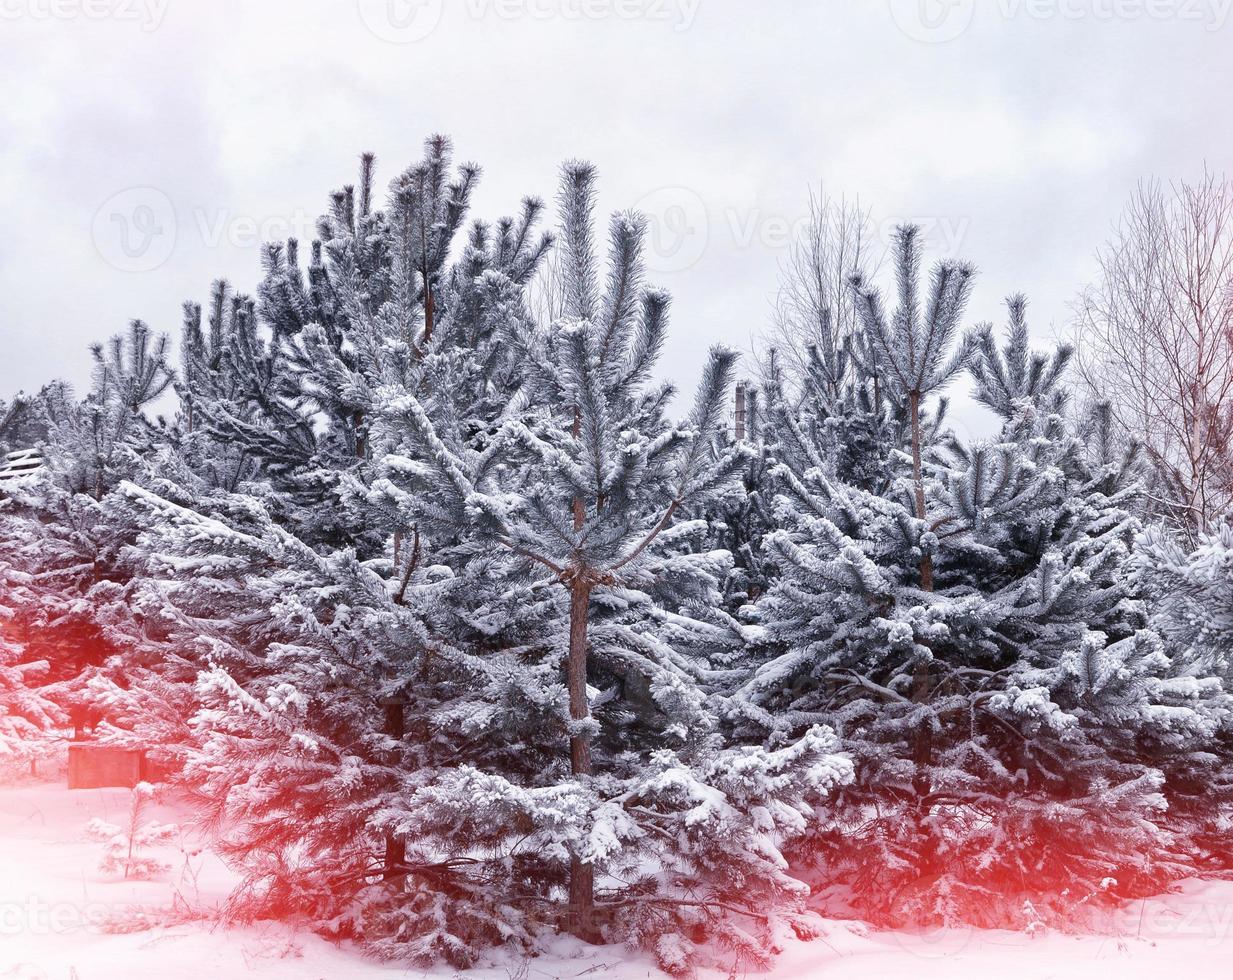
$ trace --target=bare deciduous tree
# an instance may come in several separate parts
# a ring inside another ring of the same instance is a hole
[[[528,308],[538,323],[549,324],[557,322],[566,315],[567,297],[565,271],[559,253],[554,250],[549,252],[534,276],[527,285],[526,294]]]
[[[776,365],[782,382],[794,389],[807,370],[810,346],[815,346],[825,363],[835,363],[834,354],[858,325],[857,299],[850,285],[853,276],[868,277],[876,273],[881,261],[874,237],[869,211],[862,209],[858,199],[832,199],[821,191],[810,194],[808,218],[801,235],[793,244],[780,269],[779,284],[772,319],[760,345],[764,351],[776,350]],[[763,364],[764,375],[769,362]]]
[[[1114,420],[1125,435],[1141,439],[1155,468],[1150,494],[1155,510],[1189,532],[1203,531],[1228,513],[1233,502],[1233,474],[1228,453],[1233,425],[1233,184],[1206,171],[1200,181],[1163,186],[1158,180],[1141,184],[1132,196],[1113,237],[1098,253],[1100,277],[1082,293],[1075,307],[1076,365],[1078,377],[1092,398],[1110,403]]]

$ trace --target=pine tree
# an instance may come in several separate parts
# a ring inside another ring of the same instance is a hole
[[[885,396],[908,412],[915,519],[923,523],[928,520],[923,472],[924,440],[921,414],[926,398],[945,387],[970,361],[972,346],[970,335],[965,335],[954,352],[949,349],[970,295],[974,268],[960,263],[940,263],[933,272],[923,320],[918,297],[921,250],[918,227],[904,226],[896,231],[895,256],[899,306],[888,323],[877,291],[867,287],[859,277],[852,283],[859,296],[858,310],[874,359],[885,380]],[[920,538],[919,588],[926,593],[934,591],[932,536],[937,527],[931,526]],[[930,673],[927,645],[914,666],[913,698],[919,701],[928,697]],[[923,724],[917,733],[915,756],[918,766],[927,767],[931,762],[931,729]],[[923,784],[917,790],[922,796],[926,790]]]
[[[489,848],[511,840],[511,818],[521,809],[537,835],[550,834],[552,865],[540,871],[541,882],[569,881],[568,928],[586,940],[622,934],[649,944],[673,970],[688,967],[691,927],[736,942],[751,956],[773,948],[770,920],[749,901],[760,894],[771,909],[799,899],[800,885],[775,868],[769,847],[799,831],[810,803],[847,775],[821,728],[777,752],[726,746],[707,685],[723,678],[697,652],[735,626],[691,614],[714,601],[730,560],[725,554],[695,554],[681,546],[702,529],[674,519],[730,482],[743,456],[716,452],[713,443],[723,421],[733,354],[715,350],[686,426],[670,427],[663,418],[669,389],[646,385],[666,327],[667,297],[641,288],[643,220],[620,214],[611,221],[608,287],[601,292],[591,225],[595,176],[589,164],[571,164],[565,170],[561,196],[563,267],[567,270],[566,319],[540,328],[517,316],[509,323],[508,342],[522,353],[531,411],[506,419],[481,447],[470,445],[449,416],[440,424],[412,392],[392,392],[382,411],[381,439],[397,446],[385,463],[389,505],[401,507],[427,543],[460,541],[462,554],[499,553],[481,564],[486,578],[502,563],[537,593],[556,587],[541,628],[507,649],[523,666],[519,698],[551,705],[561,714],[536,731],[568,735],[569,772],[543,741],[510,771],[459,774],[435,804],[454,821],[466,819],[477,788],[509,801],[491,815]],[[567,826],[545,827],[545,812],[524,809],[536,798],[553,799],[569,814]],[[727,924],[728,910],[764,925],[755,942]],[[541,688],[563,659],[566,683],[563,700]],[[599,919],[619,907],[624,921]],[[735,802],[752,791],[763,802]]]
[[[1170,681],[1203,707],[1208,729],[1205,741],[1188,752],[1175,752],[1160,764],[1169,766],[1167,790],[1171,817],[1224,867],[1231,861],[1227,842],[1227,802],[1233,789],[1233,732],[1227,695],[1233,685],[1233,619],[1230,615],[1229,556],[1233,548],[1233,531],[1226,525],[1202,537],[1197,546],[1190,550],[1179,533],[1160,523],[1147,528],[1138,541],[1133,565],[1137,587],[1151,600],[1151,626],[1163,638],[1170,661]]]
[[[742,400],[738,430],[730,440],[720,440],[719,451],[741,451],[746,457],[738,477],[728,487],[720,489],[706,507],[688,509],[691,515],[705,521],[706,533],[703,546],[707,550],[725,550],[732,556],[733,568],[723,583],[724,611],[739,618],[750,602],[764,592],[774,573],[767,561],[762,539],[773,527],[771,508],[773,485],[770,474],[771,466],[761,402],[757,389],[746,384],[739,396]]]
[[[378,389],[390,384],[416,388],[445,358],[469,364],[464,377],[455,363],[453,377],[477,400],[506,397],[515,383],[508,375],[509,353],[493,341],[494,322],[510,295],[534,274],[552,239],[535,231],[543,206],[536,198],[524,199],[519,217],[473,224],[458,261],[450,262],[480,173],[476,164],[464,164],[451,176],[453,148],[447,137],[435,136],[426,141],[424,159],[393,179],[386,208],[379,208],[374,194],[375,158],[369,153],[361,157],[360,182],[335,192],[311,248],[307,270],[301,268],[298,241],[269,244],[264,254],[265,274],[255,300],[230,296],[227,284],[216,284],[206,337],[198,307],[188,307],[184,348],[197,352],[182,395],[194,428],[201,428],[214,447],[240,456],[227,469],[233,490],[245,480],[269,484],[266,502],[285,524],[327,547],[355,546],[368,558],[386,547],[386,530],[351,520],[339,497],[348,476],[366,480],[371,424]],[[476,415],[499,410],[476,405]]]
[[[167,389],[172,375],[166,360],[167,338],[153,336],[145,325],[135,320],[128,333],[93,348],[94,372],[90,393],[79,403],[65,384],[49,385],[37,399],[38,426],[46,433],[42,448],[46,464],[35,477],[9,483],[0,502],[0,535],[6,543],[0,555],[0,573],[6,582],[14,626],[33,660],[47,663],[47,679],[56,684],[55,697],[75,717],[80,717],[90,699],[84,688],[86,670],[99,666],[113,651],[98,616],[99,596],[126,581],[124,551],[135,539],[135,530],[124,521],[110,521],[104,501],[117,482],[141,470],[158,437],[159,429],[145,417],[143,409]]]
[[[766,540],[783,574],[758,609],[771,641],[766,660],[734,694],[733,710],[774,742],[810,724],[832,724],[857,763],[857,779],[839,794],[829,830],[815,839],[816,854],[797,853],[853,887],[858,908],[874,918],[1010,924],[1025,894],[1045,914],[1064,919],[1081,899],[1102,893],[1102,881],[1117,878],[1123,895],[1156,887],[1186,863],[1184,846],[1165,821],[1166,758],[1183,759],[1210,735],[1221,697],[1209,681],[1179,681],[1148,625],[1125,568],[1138,526],[1131,513],[1137,492],[1134,448],[1119,453],[1104,429],[1067,418],[1060,383],[1068,351],[1048,357],[1028,352],[1022,300],[1012,299],[1010,341],[1000,351],[986,328],[949,356],[937,340],[955,329],[919,327],[915,310],[917,256],[910,233],[900,237],[900,311],[887,323],[875,295],[858,282],[880,369],[883,396],[908,403],[909,425],[900,459],[911,468],[879,494],[836,478],[835,451],[808,411],[780,413],[785,450],[775,476],[783,489],[775,510],[782,527]],[[1002,416],[1003,430],[992,443],[961,444],[912,411],[914,400],[971,362],[979,399]],[[967,290],[967,271],[938,269],[923,325],[953,319]]]
[[[47,436],[41,409],[50,392],[50,386],[32,397],[20,392],[10,401],[0,400],[0,457],[11,451],[31,448]]]

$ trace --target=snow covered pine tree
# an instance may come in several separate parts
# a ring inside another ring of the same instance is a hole
[[[1204,709],[1207,736],[1188,753],[1172,752],[1163,762],[1169,765],[1167,787],[1170,823],[1199,847],[1199,857],[1224,870],[1233,865],[1233,854],[1229,846],[1229,804],[1233,799],[1233,711],[1225,693],[1233,689],[1233,549],[1233,528],[1228,525],[1202,536],[1192,550],[1183,543],[1186,539],[1167,523],[1160,522],[1146,529],[1137,543],[1133,562],[1138,588],[1152,600],[1152,626],[1165,642],[1175,684],[1191,686],[1192,698]]]
[[[785,873],[778,847],[803,829],[814,806],[850,773],[824,728],[810,729],[777,751],[726,744],[715,693],[723,677],[697,651],[741,640],[734,623],[697,614],[718,604],[718,586],[731,565],[727,553],[693,553],[686,545],[705,531],[698,522],[673,523],[683,506],[701,503],[731,480],[742,460],[740,453],[715,454],[715,437],[725,414],[733,353],[714,350],[686,425],[670,426],[663,416],[670,388],[646,386],[666,329],[667,297],[642,288],[643,219],[630,213],[613,217],[607,287],[601,296],[592,222],[595,174],[587,163],[565,168],[560,199],[567,316],[553,324],[534,325],[522,304],[511,303],[501,338],[521,356],[522,391],[495,427],[467,426],[437,403],[438,418],[415,391],[391,388],[379,410],[378,441],[392,448],[369,498],[402,509],[425,552],[449,541],[458,557],[451,572],[487,596],[483,582],[499,575],[508,583],[470,627],[507,675],[493,682],[494,705],[459,707],[455,723],[471,738],[496,727],[516,739],[520,751],[510,758],[488,746],[400,805],[406,815],[398,832],[429,825],[467,829],[471,853],[501,854],[520,889],[506,903],[557,906],[556,882],[569,884],[565,925],[583,939],[627,939],[653,948],[665,968],[685,971],[695,959],[695,941],[713,938],[761,962],[776,948],[780,919],[807,928],[798,912],[804,886]],[[513,631],[492,613],[507,613],[508,597],[533,596],[541,622],[534,631]],[[437,847],[457,850],[458,838],[441,837]],[[509,714],[509,701],[535,713]],[[565,690],[555,677],[564,661]]]
[[[798,413],[781,406],[778,516],[783,529],[766,538],[784,573],[759,606],[772,642],[765,662],[737,691],[732,705],[774,744],[813,723],[832,723],[857,762],[857,780],[839,793],[831,830],[795,856],[822,867],[824,880],[849,885],[860,912],[880,921],[970,922],[1002,926],[1019,924],[1024,899],[1059,922],[1116,880],[1123,895],[1158,885],[1186,864],[1164,820],[1162,759],[1187,756],[1211,733],[1210,685],[1176,678],[1127,583],[1125,563],[1138,526],[1128,511],[1136,493],[1134,454],[1118,456],[1095,436],[1086,440],[1065,414],[1058,387],[1068,350],[1049,358],[1029,353],[1021,299],[1011,301],[1011,339],[1003,354],[983,330],[950,347],[969,290],[970,268],[943,264],[936,269],[921,310],[918,233],[905,227],[897,241],[898,310],[888,319],[874,290],[857,283],[882,397],[907,416],[906,439],[885,464],[898,478],[878,494],[842,481],[825,422],[834,409],[807,399]],[[965,446],[943,438],[924,398],[966,367],[974,369],[978,397],[1002,417],[1002,431],[993,443]],[[1154,754],[1135,750],[1150,740]]]
[[[126,517],[110,514],[105,500],[117,482],[153,464],[158,427],[144,416],[143,408],[161,395],[172,381],[165,357],[169,339],[154,336],[146,325],[135,320],[127,332],[93,348],[94,374],[90,394],[79,403],[65,384],[48,385],[34,401],[30,411],[38,416],[46,464],[34,477],[5,482],[0,503],[0,537],[6,544],[0,555],[0,580],[5,588],[5,604],[11,611],[9,635],[20,639],[30,657],[46,664],[47,696],[54,697],[77,723],[89,717],[91,698],[85,687],[89,676],[112,652],[101,610],[109,604],[127,618],[121,593],[129,575],[124,551],[138,533]]]
[[[642,287],[642,221],[632,214],[615,218],[609,288],[600,296],[591,224],[594,173],[584,164],[568,168],[562,200],[570,311],[566,322],[538,325],[528,315],[524,289],[552,241],[533,232],[543,206],[528,198],[519,218],[474,224],[456,262],[448,258],[478,168],[448,180],[449,141],[431,140],[425,161],[394,179],[387,210],[372,207],[372,158],[364,158],[360,191],[337,194],[303,284],[293,248],[271,249],[258,304],[216,285],[209,315],[187,306],[181,416],[159,444],[110,465],[98,488],[83,486],[104,524],[127,529],[116,542],[124,573],[79,586],[108,637],[123,649],[90,684],[94,703],[107,709],[104,738],[158,743],[227,832],[223,846],[248,874],[231,907],[236,916],[301,916],[333,934],[358,936],[381,957],[470,964],[485,946],[515,941],[533,949],[545,927],[645,945],[671,970],[687,970],[709,938],[762,962],[778,947],[782,924],[809,931],[802,884],[785,870],[780,848],[804,831],[822,799],[852,771],[822,727],[773,750],[730,742],[721,726],[721,688],[748,633],[717,607],[731,556],[703,550],[704,522],[689,519],[741,466],[741,454],[716,449],[733,355],[716,351],[688,423],[672,427],[663,414],[672,389],[647,385],[666,327],[667,297]]]

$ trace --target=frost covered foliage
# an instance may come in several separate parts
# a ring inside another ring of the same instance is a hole
[[[543,207],[534,197],[524,200],[518,217],[472,224],[463,246],[458,243],[480,168],[470,163],[453,170],[451,141],[438,135],[426,141],[424,159],[392,180],[385,208],[374,198],[375,162],[370,154],[362,158],[359,184],[334,193],[303,268],[297,240],[267,245],[264,257],[265,275],[254,299],[233,293],[225,282],[215,283],[207,315],[193,303],[186,306],[181,387],[184,419],[200,470],[220,487],[259,495],[271,512],[315,547],[356,547],[364,558],[378,554],[386,540],[381,528],[357,521],[339,503],[339,487],[345,473],[365,480],[372,453],[369,434],[377,392],[387,384],[417,389],[439,360],[466,362],[452,380],[468,389],[460,405],[468,417],[494,410],[485,400],[500,395],[510,363],[503,349],[490,341],[506,302],[531,277],[552,240],[535,232]]]
[[[127,333],[114,336],[106,343],[92,346],[93,370],[91,390],[85,399],[77,403],[66,388],[58,389],[44,401],[49,424],[48,451],[58,467],[56,485],[72,493],[91,495],[99,501],[108,490],[140,464],[140,455],[152,445],[157,431],[142,412],[170,387],[173,375],[167,359],[169,337],[155,334],[142,321],[133,321]]]
[[[104,659],[109,650],[89,595],[119,571],[120,552],[132,529],[107,524],[100,505],[91,495],[71,493],[55,483],[52,475],[8,489],[6,498],[0,501],[0,531],[6,543],[0,558],[0,578],[6,591],[2,601],[35,659],[47,661],[53,680],[69,680]]]
[[[393,599],[387,581],[346,551],[324,557],[281,527],[252,498],[219,493],[178,503],[130,483],[117,490],[141,531],[142,564],[129,595],[146,633],[146,658],[126,664],[125,686],[96,683],[113,740],[126,737],[174,748],[184,786],[198,794],[204,809],[222,833],[221,848],[248,876],[231,909],[235,917],[299,917],[342,934],[366,934],[358,897],[369,881],[378,882],[386,870],[383,837],[372,822],[385,794],[396,794],[401,779],[427,757],[444,767],[449,759],[424,716],[408,719],[417,738],[402,746],[383,731],[382,699],[397,678],[415,677],[426,697],[434,688],[433,678],[416,670],[425,666],[423,627]],[[443,673],[462,688],[475,678],[438,649]]]
[[[1134,564],[1142,585],[1156,598],[1155,626],[1179,652],[1203,671],[1226,678],[1233,676],[1233,527],[1227,524],[1204,536],[1193,550],[1165,528],[1157,526],[1144,530]]]
[[[695,506],[689,509],[689,516],[705,520],[704,548],[725,551],[732,556],[732,567],[721,586],[724,611],[740,617],[741,609],[764,592],[775,575],[775,570],[762,543],[764,537],[774,526],[772,507],[774,484],[772,477],[772,459],[759,390],[747,385],[743,397],[744,445],[724,447],[731,451],[739,452],[744,458],[734,480],[718,490],[702,507]]]
[[[86,834],[104,845],[100,868],[106,874],[119,876],[126,880],[150,880],[170,870],[170,865],[155,854],[149,853],[149,849],[170,843],[179,836],[179,827],[174,824],[165,824],[144,819],[147,804],[154,798],[154,787],[142,781],[133,790],[126,824],[122,826],[109,823],[99,818],[92,819],[86,826]]]
[[[468,966],[497,944],[536,951],[555,933],[643,947],[680,975],[715,957],[764,966],[790,933],[813,935],[818,891],[835,886],[869,919],[931,921],[1046,924],[1224,858],[1229,712],[1225,534],[1190,552],[1139,528],[1136,448],[1113,440],[1108,410],[1074,413],[1062,384],[1070,352],[1032,353],[1022,298],[1011,299],[1008,340],[961,328],[974,270],[947,262],[922,283],[919,232],[899,232],[894,311],[866,279],[855,279],[842,330],[822,318],[787,387],[771,367],[761,398],[747,400],[744,439],[726,433],[736,355],[716,347],[678,421],[671,388],[653,377],[668,326],[670,298],[645,281],[645,219],[621,212],[597,233],[595,169],[573,162],[562,171],[557,233],[540,232],[545,206],[535,197],[492,224],[468,216],[479,172],[437,136],[377,201],[374,158],[363,156],[358,184],[334,193],[315,242],[272,244],[251,297],[217,282],[205,307],[186,304],[178,373],[167,363],[168,342],[140,323],[94,352],[95,378],[84,400],[58,385],[0,411],[0,438],[45,449],[45,472],[0,487],[0,626],[23,646],[0,646],[0,751],[30,752],[41,732],[68,719],[108,742],[137,747],[196,799],[245,881],[227,907],[234,919],[292,918],[391,960]],[[964,444],[944,431],[945,387],[966,371],[1002,428],[994,439]],[[134,815],[128,829],[105,828],[116,872],[134,872],[129,849],[169,834]],[[550,248],[554,250],[547,318],[527,294]],[[180,401],[170,422],[149,415],[170,389]]]
[[[113,651],[99,615],[101,607],[116,597],[128,579],[123,551],[137,536],[128,517],[109,513],[107,498],[119,481],[157,466],[161,428],[147,419],[142,408],[165,391],[171,376],[165,357],[167,338],[155,338],[144,324],[135,321],[127,333],[93,348],[94,374],[89,394],[79,401],[65,384],[47,386],[29,407],[45,457],[44,469],[35,476],[6,483],[0,493],[0,581],[4,589],[3,604],[33,659],[47,662],[49,680],[57,683],[55,696],[79,722],[90,700],[83,690],[85,676]]]
[[[104,664],[78,680],[106,741],[142,745],[200,799],[247,880],[229,907],[236,917],[294,916],[390,959],[471,964],[486,947],[509,942],[535,949],[542,933],[565,929],[591,941],[626,941],[653,950],[667,969],[686,973],[709,942],[764,963],[789,931],[811,932],[805,887],[782,856],[852,770],[824,726],[810,726],[775,747],[731,741],[720,709],[750,631],[721,607],[733,563],[699,518],[750,463],[750,453],[721,439],[735,355],[716,349],[687,418],[674,425],[665,411],[672,389],[649,379],[667,329],[668,297],[644,284],[642,218],[622,213],[610,223],[608,273],[601,273],[593,226],[594,170],[583,164],[567,167],[560,196],[566,317],[542,324],[529,312],[524,289],[552,238],[533,231],[543,206],[528,198],[519,218],[472,225],[465,244],[451,252],[477,171],[467,166],[451,181],[448,142],[431,140],[425,161],[395,179],[384,211],[371,200],[372,161],[365,157],[360,191],[337,195],[304,279],[293,248],[272,249],[256,302],[217,286],[208,312],[187,307],[178,420],[161,431],[138,416],[118,447],[95,487],[63,477],[39,492],[86,519],[103,564],[57,558],[56,596],[78,602],[106,645]]]
[[[4,610],[0,609],[0,763],[33,762],[50,754],[55,743],[56,728],[63,720],[62,712],[47,696],[43,688],[48,670],[47,662],[28,660],[22,647],[4,639]]]
[[[1233,527],[1227,524],[1204,536],[1192,550],[1174,532],[1159,524],[1146,530],[1139,539],[1132,566],[1140,589],[1153,600],[1152,626],[1163,639],[1180,683],[1192,685],[1196,691],[1213,686],[1213,678],[1219,678],[1227,692],[1233,677]],[[1228,764],[1233,755],[1233,717],[1223,714],[1211,740],[1191,757],[1189,768],[1173,782],[1177,785],[1171,798],[1173,809],[1196,822],[1196,832],[1220,862],[1227,866],[1230,860],[1227,812],[1213,811],[1213,801],[1228,801],[1233,795],[1233,771]]]
[[[46,425],[42,408],[47,398],[59,386],[51,385],[31,397],[20,392],[10,400],[0,399],[0,457],[14,450],[29,449],[46,439]]]
[[[888,317],[876,293],[857,283],[879,370],[882,397],[908,409],[906,442],[885,465],[897,478],[879,494],[843,480],[811,403],[777,412],[783,443],[776,531],[766,540],[784,573],[758,608],[771,640],[765,662],[734,694],[734,711],[773,744],[817,723],[831,724],[856,762],[856,778],[827,813],[832,828],[794,856],[815,862],[825,881],[847,883],[862,914],[879,919],[1010,924],[1027,896],[1040,913],[1063,919],[1113,877],[1117,895],[1158,886],[1190,864],[1189,843],[1167,819],[1172,776],[1214,766],[1204,751],[1228,707],[1220,684],[1166,657],[1129,582],[1127,559],[1136,535],[1134,450],[1115,454],[1106,427],[1079,425],[1065,414],[1058,386],[1068,350],[1049,358],[1028,351],[1022,301],[1012,300],[1009,342],[1000,350],[985,329],[951,346],[971,270],[939,265],[921,297],[915,239],[910,229],[900,233],[898,260],[899,307]],[[1004,420],[995,441],[966,445],[939,436],[926,419],[926,396],[963,368],[972,368],[980,398]]]
[[[850,773],[824,728],[811,728],[776,751],[725,742],[715,692],[733,677],[721,661],[746,641],[742,626],[716,608],[730,555],[694,550],[706,528],[677,518],[728,487],[743,462],[742,453],[721,450],[717,437],[725,414],[733,354],[714,351],[688,418],[675,426],[664,416],[669,390],[649,380],[667,326],[667,297],[642,285],[643,219],[617,214],[609,227],[609,270],[602,286],[592,230],[594,171],[586,164],[566,167],[561,192],[565,318],[550,324],[535,324],[519,305],[511,305],[502,338],[518,355],[522,384],[510,408],[483,430],[463,424],[456,410],[407,390],[387,389],[376,437],[390,448],[365,503],[397,514],[416,535],[416,546],[484,601],[447,635],[473,644],[506,669],[489,706],[456,710],[454,724],[500,731],[519,751],[488,745],[435,789],[429,818],[391,813],[399,837],[425,825],[442,828],[433,849],[444,849],[463,826],[467,859],[502,868],[494,888],[510,906],[525,906],[588,939],[628,940],[653,949],[665,967],[679,972],[693,964],[697,942],[716,940],[752,959],[765,962],[786,922],[807,928],[799,910],[804,886],[787,872],[779,848],[806,827],[815,806]]]

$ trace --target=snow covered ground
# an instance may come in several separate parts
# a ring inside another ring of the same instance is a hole
[[[86,825],[95,818],[120,826],[127,820],[132,793],[126,790],[67,791],[62,782],[28,782],[0,786],[0,977],[4,980],[221,980],[241,976],[275,980],[371,980],[432,975],[419,970],[373,963],[349,949],[282,925],[228,930],[210,923],[234,880],[231,873],[188,832],[155,849],[170,869],[149,882],[127,881],[99,869],[105,846],[88,835]],[[1192,882],[1175,893],[1132,905],[1111,922],[1109,935],[1076,937],[1050,933],[1041,936],[980,930],[951,930],[925,935],[874,931],[853,923],[834,923],[826,939],[792,946],[773,969],[773,977],[839,980],[961,980],[965,978],[1061,980],[1107,974],[1126,980],[1172,976],[1193,980],[1233,976],[1233,882]],[[509,959],[464,975],[470,980],[630,977],[661,977],[651,960],[620,948],[593,949],[563,939],[550,954],[531,960]],[[154,805],[142,819],[176,822],[181,816],[166,806]],[[457,972],[443,967],[438,975],[455,978]]]

